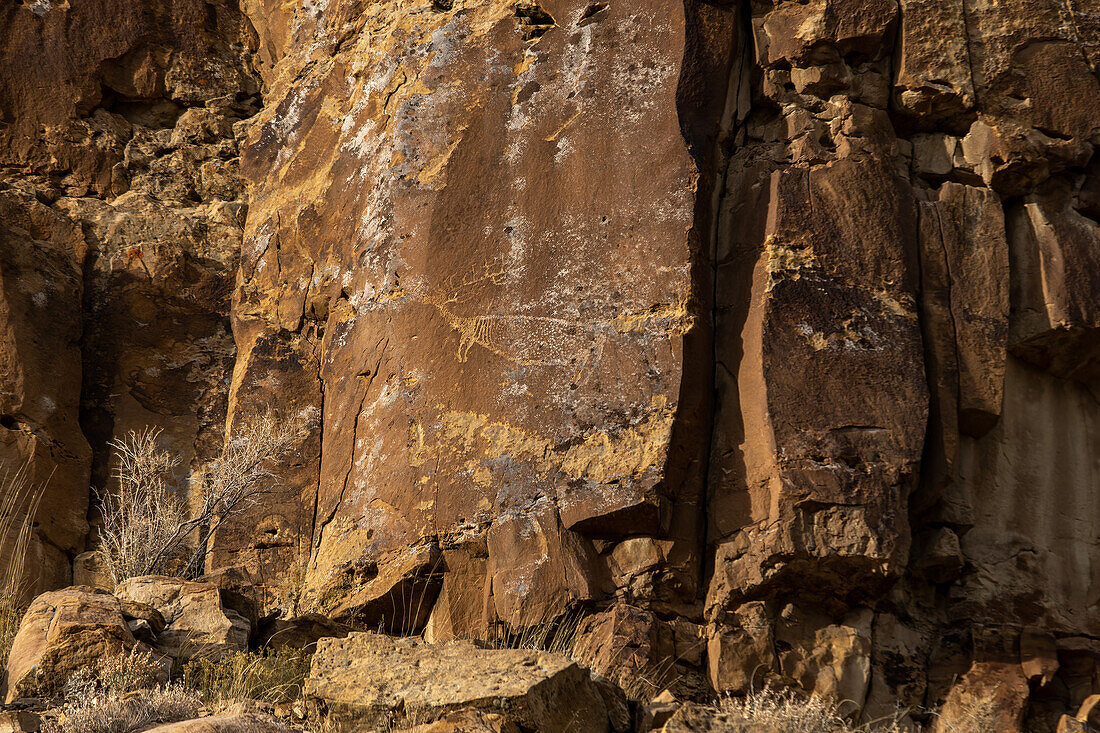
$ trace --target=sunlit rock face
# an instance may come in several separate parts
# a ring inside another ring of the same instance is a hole
[[[654,590],[667,604],[692,602],[700,570],[694,519],[672,526],[677,501],[696,508],[707,426],[684,410],[685,373],[705,381],[708,364],[685,362],[685,339],[707,319],[691,277],[704,255],[694,220],[699,173],[681,129],[676,100],[685,50],[684,7],[676,1],[626,5],[477,3],[458,5],[335,2],[283,19],[272,35],[291,39],[266,76],[270,92],[246,139],[241,169],[254,185],[233,315],[240,353],[234,379],[233,420],[266,401],[317,413],[318,437],[308,445],[280,522],[306,537],[295,549],[310,592],[325,609],[350,614],[403,587],[409,575],[440,571],[449,605],[482,606],[469,632],[496,620],[519,626],[550,619],[571,602],[604,599],[613,591],[599,549],[631,534],[660,538],[673,562]],[[673,435],[677,420],[699,426],[693,435]],[[439,591],[420,581],[410,584],[412,596]],[[305,526],[293,513],[303,502],[313,510]]]
[[[593,655],[614,660],[613,639],[636,651],[638,668],[661,669],[663,649],[690,684],[737,692],[781,678],[863,705],[870,720],[902,707],[961,706],[1001,679],[1014,716],[1043,731],[1097,690],[1100,317],[1099,9],[1077,1],[829,0],[759,2],[456,0],[123,4],[38,2],[0,9],[0,444],[6,465],[31,456],[37,478],[54,474],[33,544],[41,589],[67,584],[69,560],[87,547],[88,483],[109,487],[109,439],[152,424],[181,455],[180,490],[238,427],[268,410],[310,426],[279,467],[276,490],[217,534],[211,566],[247,565],[262,586],[266,613],[320,611],[349,624],[444,639],[519,632],[581,614]]]

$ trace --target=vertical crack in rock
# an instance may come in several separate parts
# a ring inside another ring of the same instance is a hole
[[[645,677],[674,657],[680,694],[706,686],[736,694],[779,679],[862,706],[864,719],[940,706],[947,717],[992,687],[1028,729],[1051,730],[1096,689],[1100,427],[1095,386],[1100,376],[1100,80],[1100,31],[1080,3],[911,0],[553,0],[330,0],[309,4],[183,0],[114,6],[92,1],[0,5],[0,52],[0,460],[51,480],[31,552],[38,590],[87,578],[88,484],[108,484],[109,441],[150,425],[185,459],[175,480],[182,490],[232,430],[263,411],[318,418],[284,466],[269,502],[221,528],[210,565],[246,565],[268,591],[264,614],[320,610],[346,621],[439,639],[525,633],[582,614],[579,645],[601,669],[624,665],[600,656],[601,639],[631,637],[629,671]]]

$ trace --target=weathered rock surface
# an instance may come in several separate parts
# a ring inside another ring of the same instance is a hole
[[[1100,409],[1100,80],[1100,10],[1093,0],[835,0],[734,2],[517,0],[59,2],[28,0],[0,8],[0,461],[49,480],[28,563],[39,591],[69,583],[71,560],[88,547],[88,483],[110,490],[108,440],[150,424],[183,456],[176,482],[184,492],[226,433],[266,409],[313,420],[262,504],[218,533],[209,570],[246,566],[248,580],[223,575],[200,603],[223,645],[266,616],[284,621],[309,614],[441,641],[539,631],[581,613],[581,649],[594,663],[651,673],[670,654],[679,675],[736,693],[778,680],[864,704],[867,720],[906,708],[966,707],[1001,683],[1012,725],[1052,731],[1100,690]],[[467,713],[451,727],[506,725],[484,714]],[[287,626],[302,644],[333,629]],[[134,616],[135,631],[153,635],[153,622]]]
[[[703,363],[684,366],[685,337],[698,323],[690,276],[702,253],[692,233],[697,171],[680,130],[676,104],[686,32],[683,3],[657,0],[639,8],[568,1],[545,7],[493,1],[461,7],[423,1],[414,4],[334,2],[323,15],[279,18],[257,7],[249,13],[289,31],[290,39],[267,77],[271,93],[245,144],[241,171],[254,182],[234,318],[240,355],[233,385],[232,419],[243,419],[260,400],[322,411],[323,440],[305,447],[302,470],[285,475],[287,507],[316,504],[306,585],[319,598],[355,596],[354,586],[371,584],[360,603],[400,607],[409,601],[408,575],[425,567],[404,550],[431,537],[441,542],[472,527],[489,541],[481,585],[494,585],[489,605],[473,581],[447,588],[452,603],[485,609],[473,622],[480,631],[497,618],[519,628],[554,617],[565,603],[598,599],[607,593],[591,539],[658,533],[687,543],[664,583],[669,600],[691,601],[699,567],[689,520],[672,529],[671,498],[692,505],[698,492],[699,441],[672,435],[685,375]],[[591,159],[659,160],[644,176],[591,176]],[[257,517],[221,541],[233,549],[269,518]],[[546,551],[515,542],[530,532],[542,536]],[[422,584],[430,611],[436,590]]]
[[[99,589],[79,586],[43,594],[34,600],[24,616],[7,661],[4,682],[5,703],[24,697],[49,696],[60,690],[70,675],[81,668],[93,666],[102,658],[133,648],[137,642],[127,627],[120,602],[112,595]]]
[[[965,729],[976,729],[984,727],[1008,733],[1024,730],[1023,724],[1028,692],[1026,679],[1017,664],[979,663],[974,664],[967,673],[951,690],[932,728],[937,733]]]
[[[70,585],[72,556],[82,549],[87,528],[88,482],[91,452],[78,424],[80,402],[83,268],[88,246],[78,224],[37,200],[31,192],[11,189],[0,182],[0,461],[9,473],[26,463],[29,481],[45,487],[36,532],[26,560],[29,590],[38,591]],[[14,537],[0,538],[0,547],[9,548]]]
[[[346,637],[350,631],[348,627],[319,614],[307,614],[303,616],[290,619],[271,619],[260,626],[257,633],[259,645],[264,648],[306,650],[312,652],[320,639],[328,637]]]
[[[124,603],[132,602],[153,608],[163,617],[163,630],[156,633],[155,650],[173,658],[206,657],[218,658],[227,652],[247,650],[251,627],[247,618],[223,605],[221,590],[212,583],[182,580],[160,576],[143,576],[122,581],[113,592]]]
[[[509,649],[487,649],[465,641],[433,646],[413,639],[399,639],[372,633],[353,633],[345,639],[323,639],[319,641],[304,692],[313,716],[323,716],[340,731],[428,723],[462,710],[497,714],[529,731],[611,731],[611,724],[601,696],[588,672],[564,657],[543,652]]]
[[[451,714],[430,723],[421,724],[408,729],[417,733],[519,733],[520,729],[516,724],[508,720],[502,715],[477,711],[463,711]]]
[[[131,430],[157,425],[183,457],[180,482],[221,444],[228,377],[235,352],[228,319],[228,297],[237,264],[244,210],[233,123],[254,113],[249,100],[259,89],[248,65],[249,32],[235,3],[201,1],[130,3],[99,0],[80,4],[41,2],[7,5],[0,12],[0,233],[2,245],[0,315],[4,320],[0,460],[12,468],[29,459],[35,482],[48,483],[28,564],[38,569],[31,591],[69,585],[73,557],[86,548],[89,474],[97,488],[109,489],[107,442]]]
[[[607,612],[588,616],[577,628],[571,656],[596,673],[611,677],[623,684],[631,683],[639,688],[639,692],[652,696],[668,685],[676,675],[674,634],[671,627],[657,619],[651,613],[620,603]]]

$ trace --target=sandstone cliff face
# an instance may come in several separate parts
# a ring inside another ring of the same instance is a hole
[[[106,442],[147,425],[162,427],[169,443],[186,457],[181,478],[221,444],[229,372],[236,354],[227,315],[230,288],[238,257],[245,206],[232,124],[255,113],[251,103],[258,88],[247,60],[249,35],[237,7],[199,2],[8,4],[0,12],[0,195],[3,199],[3,306],[5,326],[2,423],[5,467],[30,459],[35,480],[48,483],[30,564],[38,590],[68,584],[73,554],[85,549],[90,478],[101,489],[108,485]]]
[[[308,533],[299,561],[318,604],[341,615],[367,609],[408,574],[442,574],[445,608],[486,607],[461,629],[453,616],[435,619],[453,632],[471,632],[497,619],[519,627],[547,620],[569,603],[604,598],[612,588],[594,542],[612,543],[628,535],[662,536],[668,556],[663,582],[669,603],[693,598],[699,574],[695,517],[686,516],[672,529],[674,503],[698,504],[704,424],[677,466],[670,466],[685,374],[685,336],[700,313],[690,276],[702,249],[693,224],[697,172],[680,129],[676,101],[685,31],[682,4],[673,1],[645,9],[562,4],[544,8],[491,2],[463,8],[334,3],[314,18],[302,13],[291,21],[291,48],[269,74],[272,90],[245,143],[241,170],[255,181],[233,314],[240,352],[234,379],[233,419],[265,400],[319,413],[321,427],[282,525],[272,530]],[[615,160],[653,160],[653,165],[623,175]],[[292,513],[303,504],[314,511],[304,526]]]
[[[72,7],[40,2],[5,8],[0,87],[3,223],[3,426],[10,456],[33,456],[40,476],[59,466],[40,528],[43,587],[63,584],[67,559],[83,547],[87,476],[106,484],[106,441],[137,425],[159,424],[198,469],[228,429],[271,407],[315,425],[282,473],[277,497],[219,534],[214,565],[248,564],[267,587],[267,611],[319,610],[346,621],[445,638],[532,627],[574,608],[641,607],[627,614],[650,650],[669,649],[718,689],[738,691],[775,674],[866,705],[870,718],[894,705],[935,704],[976,663],[1024,665],[1037,690],[1027,715],[1040,727],[1097,690],[1100,647],[1100,424],[1100,171],[1093,147],[1100,142],[1100,9],[1095,3],[854,0],[696,3],[692,0],[463,2],[157,3],[140,10],[99,1]]]

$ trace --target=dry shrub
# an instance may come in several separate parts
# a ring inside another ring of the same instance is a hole
[[[111,444],[118,461],[114,473],[118,491],[100,496],[104,520],[98,551],[104,568],[116,584],[130,577],[152,574],[168,574],[194,578],[202,573],[212,538],[223,522],[257,504],[271,489],[275,478],[270,465],[292,447],[303,434],[309,422],[305,416],[283,421],[269,412],[243,425],[224,447],[221,455],[207,466],[198,485],[195,509],[189,514],[182,498],[185,491],[172,485],[172,472],[180,460],[159,446],[159,430],[146,429]]]
[[[310,666],[310,655],[305,652],[287,649],[272,649],[262,652],[233,652],[218,660],[195,658],[185,664],[182,671],[182,681],[185,686],[195,690],[208,705],[220,707],[242,700],[258,700],[271,703],[290,702],[300,697]]]
[[[72,675],[64,687],[63,700],[57,717],[46,718],[43,725],[43,733],[132,733],[154,724],[169,723],[196,717],[203,703],[198,695],[180,684],[156,684],[163,674],[163,666],[146,654],[135,651],[106,658],[94,668],[85,668]]]
[[[893,719],[870,725],[855,727],[849,724],[842,713],[842,704],[817,695],[801,696],[790,690],[780,691],[766,686],[763,690],[751,692],[743,697],[724,697],[718,707],[732,718],[734,722],[766,726],[789,733],[901,733],[902,729],[898,721],[900,714]]]
[[[13,472],[5,472],[0,479],[0,560],[4,563],[0,572],[0,661],[6,660],[26,609],[24,579],[25,563],[33,533],[34,521],[45,490],[45,486],[37,486],[29,480],[29,463],[25,463]]]
[[[98,556],[115,584],[131,577],[150,574],[170,574],[170,563],[178,558],[185,537],[180,532],[187,519],[186,508],[170,483],[170,475],[180,460],[159,447],[160,429],[147,429],[140,432],[130,432],[127,438],[109,443],[117,459],[113,474],[117,484],[117,493],[109,493],[99,496],[103,517],[103,525],[99,534]]]

